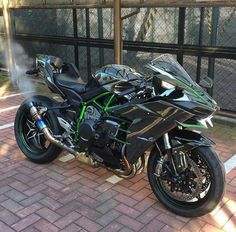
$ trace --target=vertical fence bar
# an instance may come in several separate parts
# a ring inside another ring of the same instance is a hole
[[[184,45],[185,29],[185,18],[186,8],[184,7],[180,7],[179,10],[178,33],[178,45],[182,46]],[[183,53],[181,50],[179,53],[178,51],[177,58],[178,62],[182,65],[183,65]]]
[[[213,7],[212,10],[212,24],[211,22],[212,28],[210,42],[210,46],[215,47],[217,43],[217,30],[219,19],[219,7]],[[209,57],[208,66],[208,75],[214,82],[215,65],[215,58],[213,57]],[[212,96],[213,94],[213,90],[214,86],[213,84],[213,88],[210,89],[209,92]]]
[[[15,9],[10,9],[10,13],[9,11],[10,15],[11,30],[13,41],[16,35],[15,19]]]
[[[103,10],[102,8],[98,8],[97,12],[98,14],[98,33],[99,39],[103,39]],[[100,67],[104,65],[104,50],[103,48],[99,48],[99,65]]]
[[[78,29],[77,14],[77,10],[75,7],[73,10],[73,25],[74,37],[77,38],[78,36]],[[79,67],[79,57],[78,50],[78,46],[76,43],[74,46],[74,54],[75,64],[78,69]]]
[[[200,12],[200,17],[199,32],[198,45],[201,46],[202,46],[203,38],[204,23],[205,9],[204,7],[201,7]],[[201,74],[201,57],[202,56],[198,55],[197,62],[197,67],[196,78],[196,82],[199,83]]]
[[[87,50],[87,63],[88,77],[90,77],[91,73],[91,50],[89,45],[88,43]],[[90,23],[89,10],[87,7],[85,11],[86,13],[86,37],[89,38],[90,38]]]
[[[179,22],[178,21],[179,11],[175,10],[174,17],[174,35],[177,35],[178,35],[178,24]],[[173,38],[171,42],[172,43],[176,43],[176,39],[175,36],[173,36]]]
[[[13,34],[12,27],[11,14],[12,10],[11,12],[9,8],[8,9],[8,4],[9,4],[8,0],[4,0],[2,4],[4,24],[6,37],[7,45],[7,58],[6,65],[7,63],[7,68],[9,71],[13,71],[15,68],[15,62],[14,60],[12,43],[13,41]]]
[[[116,64],[121,64],[122,48],[121,42],[122,38],[121,33],[121,0],[114,0],[114,57],[115,55],[114,59]]]

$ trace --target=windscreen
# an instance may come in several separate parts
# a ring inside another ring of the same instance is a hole
[[[187,84],[195,84],[194,82],[188,74],[180,64],[174,59],[172,55],[168,54],[164,54],[151,61],[146,67],[153,70],[153,71],[157,72],[160,70],[161,70],[171,75],[172,77],[171,79],[175,78],[179,80],[180,81],[184,82]]]

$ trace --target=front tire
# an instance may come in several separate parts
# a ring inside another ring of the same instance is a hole
[[[36,163],[47,163],[52,161],[57,158],[61,151],[61,149],[55,145],[48,142],[45,138],[43,134],[39,131],[31,117],[29,110],[29,102],[33,101],[36,105],[49,107],[53,105],[53,101],[51,99],[44,96],[35,96],[24,101],[19,108],[16,114],[14,125],[15,137],[18,145],[21,150],[27,158]],[[53,134],[60,134],[60,128],[56,119],[56,115],[51,111],[47,111],[43,117],[46,122],[47,126],[49,127]]]
[[[175,197],[171,197],[171,193],[172,192],[168,193],[161,183],[161,179],[155,175],[155,173],[158,161],[160,159],[160,155],[157,149],[154,148],[150,155],[147,168],[148,176],[149,181],[152,189],[155,195],[160,201],[163,205],[171,211],[179,215],[187,217],[198,217],[210,213],[218,204],[221,200],[224,194],[225,188],[225,172],[224,167],[218,156],[214,150],[210,147],[198,147],[191,151],[191,155],[193,160],[197,157],[200,157],[202,163],[204,162],[208,169],[210,182],[207,193],[201,198],[195,198],[198,200],[192,201],[184,201],[183,199],[179,200]]]

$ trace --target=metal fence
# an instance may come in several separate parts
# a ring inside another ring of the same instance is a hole
[[[141,71],[142,66],[148,61],[162,53],[169,53],[173,54],[189,73],[194,80],[199,81],[200,75],[209,75],[214,81],[214,85],[210,92],[219,104],[222,109],[236,112],[236,7],[221,7],[205,8],[142,8],[138,9],[130,8],[126,8],[122,9],[123,47],[123,63],[131,66]],[[114,62],[113,38],[114,39],[113,9],[107,8],[103,9],[17,9],[11,10],[14,22],[15,39],[24,47],[29,56],[33,56],[37,53],[46,53],[62,57],[65,61],[75,63],[78,67],[81,73],[84,78],[102,65]],[[3,26],[0,12],[0,34],[4,36]],[[130,18],[125,16],[133,12]]]

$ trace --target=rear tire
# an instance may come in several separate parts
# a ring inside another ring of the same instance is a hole
[[[211,183],[208,191],[205,196],[197,201],[193,202],[185,201],[179,201],[175,199],[170,197],[160,183],[160,179],[154,175],[156,168],[157,162],[160,158],[160,155],[157,149],[154,148],[151,153],[148,161],[148,165],[147,169],[149,182],[153,191],[155,195],[160,201],[163,205],[171,211],[179,215],[187,217],[198,217],[210,213],[218,204],[221,200],[224,194],[225,188],[225,172],[224,167],[218,156],[214,150],[210,147],[197,147],[192,152],[193,155],[199,155],[204,161],[207,165],[211,178]]]
[[[29,128],[26,132],[28,126],[27,123],[34,129],[33,133],[41,133],[37,129],[33,124],[33,121],[30,114],[28,104],[32,101],[38,105],[40,105],[48,107],[53,105],[53,101],[51,99],[44,96],[34,96],[24,101],[19,108],[16,114],[14,126],[15,136],[18,145],[21,150],[27,158],[36,163],[47,163],[52,161],[57,158],[61,151],[59,147],[46,141],[43,135],[40,135],[40,139],[28,139],[27,133],[29,133]],[[56,115],[52,111],[48,111],[44,116],[44,120],[46,121],[47,125],[54,134],[60,134],[60,127],[56,119]]]

